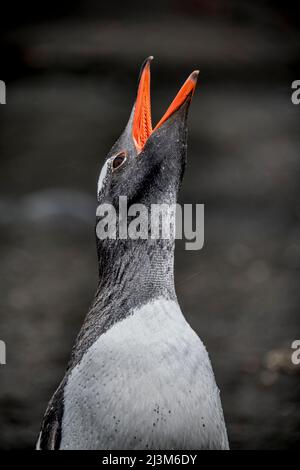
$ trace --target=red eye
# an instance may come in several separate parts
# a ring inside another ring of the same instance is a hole
[[[119,152],[121,153],[117,154],[113,160],[112,165],[113,170],[115,170],[117,169],[125,162],[126,158],[126,153],[124,152]]]

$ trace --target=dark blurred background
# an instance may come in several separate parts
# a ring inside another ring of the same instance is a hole
[[[152,65],[152,92],[154,123],[160,118],[181,84],[193,69],[200,68],[199,85],[190,111],[188,164],[180,202],[205,204],[205,247],[199,252],[185,251],[183,243],[177,243],[176,266],[177,292],[183,311],[208,348],[221,392],[230,441],[232,449],[276,449],[296,448],[300,443],[300,368],[291,364],[291,342],[300,338],[299,306],[300,232],[300,143],[299,126],[300,108],[291,103],[291,82],[300,78],[299,61],[300,44],[299,17],[293,2],[202,0],[136,2],[84,0],[29,2],[8,2],[1,14],[1,79],[7,83],[7,104],[0,106],[0,286],[0,338],[7,343],[7,365],[0,366],[0,449],[29,449],[33,448],[47,402],[63,375],[74,338],[88,309],[97,284],[97,267],[94,231],[96,185],[100,168],[107,152],[125,125],[134,100],[139,65],[150,53],[156,57]]]

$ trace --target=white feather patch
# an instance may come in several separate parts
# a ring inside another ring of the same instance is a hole
[[[98,194],[99,194],[104,186],[105,181],[108,173],[108,159],[104,164],[101,170],[100,175],[98,180],[97,193]]]
[[[228,448],[228,443],[219,394],[206,350],[201,341],[185,320],[177,303],[160,298],[134,311],[132,315],[117,323],[97,340],[87,351],[78,365],[72,370],[64,391],[64,408],[61,449],[175,449]]]
[[[41,438],[41,433],[40,431],[36,445],[36,450],[41,450],[40,446]]]

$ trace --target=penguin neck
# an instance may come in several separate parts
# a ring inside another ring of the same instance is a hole
[[[173,236],[167,239],[156,238],[138,239],[101,239],[97,238],[97,248],[99,268],[99,282],[95,297],[77,339],[72,355],[69,367],[71,368],[80,361],[83,354],[99,336],[103,334],[120,321],[124,320],[130,315],[137,311],[145,305],[149,304],[158,299],[163,299],[177,302],[174,284],[174,256],[175,240]]]
[[[175,244],[174,240],[166,240],[162,239],[150,240],[152,239],[140,240],[116,240],[106,243],[102,241],[98,243],[99,276],[98,295],[105,299],[109,299],[113,302],[116,297],[124,299],[125,304],[129,298],[131,304],[142,304],[158,297],[162,296],[166,298],[175,299],[174,274],[174,248]]]

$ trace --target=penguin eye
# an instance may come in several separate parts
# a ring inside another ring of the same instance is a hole
[[[122,166],[126,159],[126,152],[122,151],[124,152],[121,152],[114,157],[112,164],[113,171],[117,169],[121,166]]]

